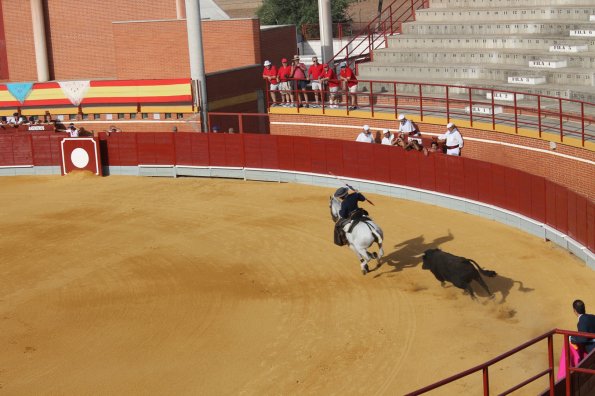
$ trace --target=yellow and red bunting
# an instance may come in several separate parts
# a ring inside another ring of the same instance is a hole
[[[188,108],[192,106],[192,93],[189,79],[169,79],[165,80],[105,80],[91,81],[80,103],[83,108],[88,107],[99,109],[103,107],[134,106],[139,106]],[[76,107],[71,101],[58,82],[34,83],[31,91],[23,103],[19,102],[10,92],[5,84],[0,84],[0,109],[14,109],[19,107],[23,110],[43,107],[48,108],[61,108]]]

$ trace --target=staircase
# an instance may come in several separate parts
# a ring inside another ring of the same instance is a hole
[[[387,37],[387,48],[375,49],[372,61],[360,64],[358,70],[360,80],[415,82],[481,87],[497,90],[523,92],[595,103],[595,0],[430,0],[429,8],[416,10],[415,21],[403,23],[400,34],[394,34]],[[381,84],[374,84],[374,90],[387,89]],[[443,88],[437,85],[432,93],[444,92]],[[506,101],[506,94],[494,99]],[[417,89],[411,84],[409,89]]]

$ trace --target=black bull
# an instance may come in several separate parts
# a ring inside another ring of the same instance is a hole
[[[480,273],[488,277],[494,277],[498,274],[494,271],[483,269],[473,260],[462,257],[456,256],[438,249],[429,249],[424,252],[422,269],[430,270],[443,286],[445,281],[448,281],[457,287],[467,291],[472,298],[476,298],[470,284],[471,280],[476,280],[492,297],[492,293],[480,275]]]

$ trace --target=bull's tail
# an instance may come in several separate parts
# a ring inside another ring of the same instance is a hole
[[[497,273],[495,271],[491,270],[487,270],[480,267],[475,261],[471,259],[466,259],[470,262],[475,265],[475,266],[479,271],[482,274],[488,277],[493,277],[497,276]]]

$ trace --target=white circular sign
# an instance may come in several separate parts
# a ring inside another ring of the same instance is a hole
[[[77,148],[72,151],[71,156],[71,162],[72,162],[74,166],[81,169],[87,166],[89,162],[89,156],[86,150],[85,150],[81,148]]]

